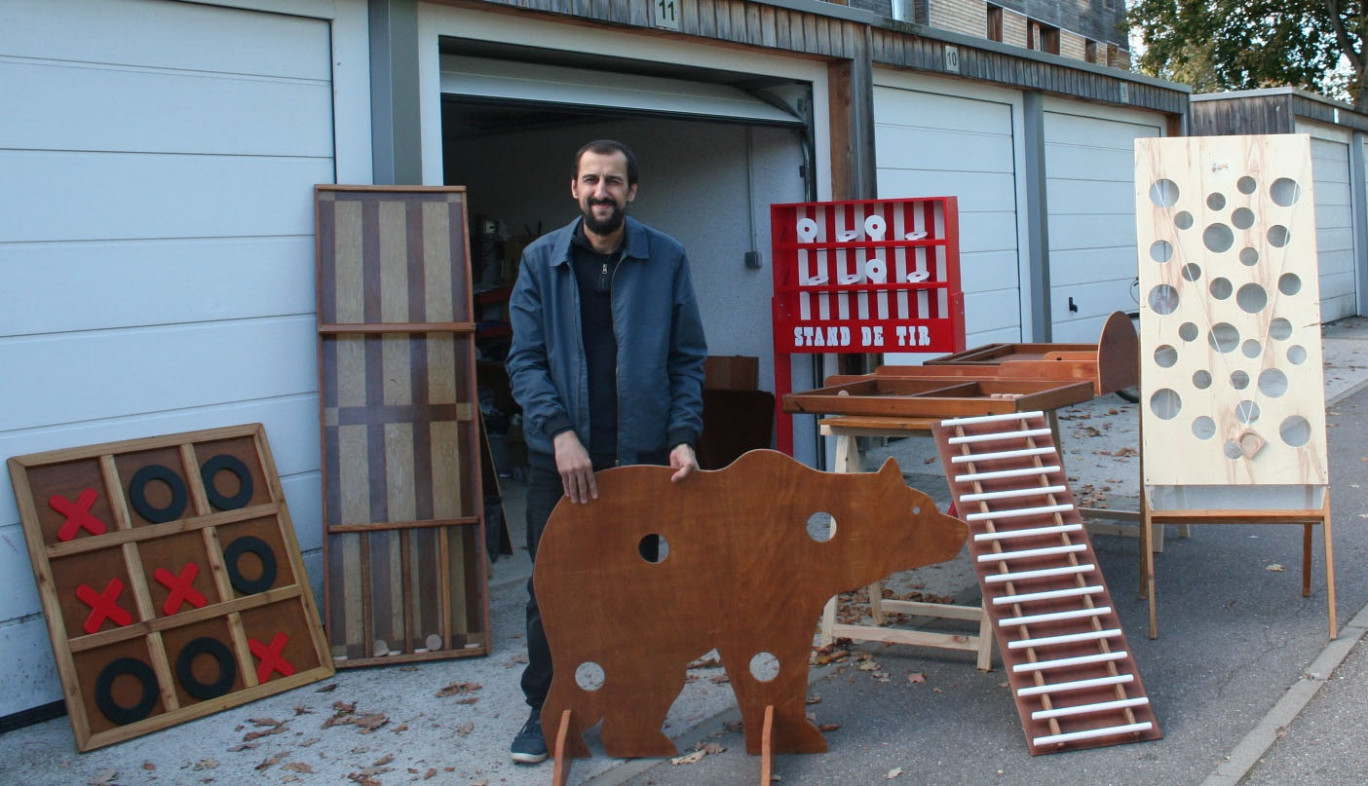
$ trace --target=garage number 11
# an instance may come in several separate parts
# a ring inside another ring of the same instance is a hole
[[[679,10],[679,4],[682,0],[655,0],[652,4],[654,15],[654,23],[656,27],[680,31]]]

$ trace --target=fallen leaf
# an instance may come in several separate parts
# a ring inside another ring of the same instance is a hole
[[[393,732],[398,733],[405,731],[409,728],[407,723],[396,725],[392,730]]]
[[[303,762],[292,762],[282,765],[282,769],[298,773],[311,774],[313,773],[312,767],[308,764]]]
[[[1283,572],[1287,569],[1281,564],[1274,563],[1266,566],[1266,570],[1272,572]]]
[[[149,771],[156,771],[156,766],[153,762],[147,761],[142,766],[143,769]]]
[[[448,697],[456,695],[464,695],[482,689],[482,686],[476,683],[466,682],[461,682],[457,683],[452,683],[440,689],[436,694],[437,697]]]
[[[313,713],[313,709],[303,706],[297,706],[293,708],[296,716]]]
[[[258,771],[263,771],[268,769],[278,763],[286,757],[287,753],[282,752],[270,757],[258,764],[255,768]]]
[[[839,723],[825,723],[818,726],[819,731],[826,732],[838,730],[843,726]]]
[[[902,768],[898,767],[891,770],[885,775],[885,779],[893,779],[899,777],[902,773]]]
[[[818,694],[814,694],[806,699],[806,704],[810,705],[813,704],[820,703],[822,700],[822,696]]]
[[[468,721],[461,724],[456,728],[456,734],[461,737],[468,736],[474,729],[474,723]]]
[[[422,778],[423,780],[427,780],[433,778],[437,772],[437,768],[429,768],[424,774]]]
[[[338,687],[338,683],[330,683],[324,685],[317,688],[315,692],[324,693],[332,692]]]
[[[109,770],[95,776],[88,781],[88,786],[109,786],[118,775],[117,770]]]
[[[255,743],[242,743],[237,745],[232,746],[227,749],[228,752],[241,752],[239,751],[254,749],[258,745]]]
[[[373,763],[372,767],[379,767],[387,764],[393,761],[394,757],[392,753],[391,754],[387,754],[380,759]]]
[[[908,675],[908,683],[917,684],[923,683],[926,681],[926,677],[924,673],[917,672],[913,672]]]

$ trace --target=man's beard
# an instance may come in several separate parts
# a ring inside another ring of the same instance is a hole
[[[615,203],[609,200],[604,200],[596,203],[591,201],[583,212],[585,229],[599,235],[608,235],[619,229],[624,222],[625,214]],[[601,220],[596,218],[593,212],[594,204],[604,204],[612,206],[612,210],[607,217]]]

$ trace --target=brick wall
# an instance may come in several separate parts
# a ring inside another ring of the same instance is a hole
[[[982,38],[986,37],[987,14],[985,0],[936,0],[930,4],[928,24],[932,27]]]
[[[1086,38],[1067,31],[1061,31],[1060,36],[1060,51],[1059,53],[1062,57],[1079,60],[1086,60]]]
[[[1028,42],[1027,29],[1027,17],[1004,8],[1003,21],[1003,43],[1026,48]]]

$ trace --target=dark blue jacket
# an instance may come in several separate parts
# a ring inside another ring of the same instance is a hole
[[[617,344],[618,464],[628,464],[661,459],[677,443],[695,443],[702,430],[702,391],[706,345],[685,251],[678,241],[627,216],[622,260],[612,280],[612,315]],[[513,395],[524,411],[524,436],[531,452],[554,456],[553,435],[568,426],[574,429],[584,447],[589,447],[589,394],[580,320],[579,294],[571,259],[570,242],[582,219],[539,238],[525,249],[509,304],[513,338],[506,364]]]

